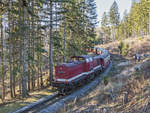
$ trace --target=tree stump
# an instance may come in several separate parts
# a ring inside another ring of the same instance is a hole
[[[127,104],[128,102],[128,92],[124,92],[123,100],[123,104]]]
[[[121,50],[121,46],[120,45],[118,46],[119,52],[120,56],[122,52]]]

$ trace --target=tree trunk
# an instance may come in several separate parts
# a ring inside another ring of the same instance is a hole
[[[23,48],[24,46],[23,51],[23,56],[22,54],[23,58],[23,70],[22,85],[22,95],[23,97],[27,97],[28,96],[27,87],[27,71],[28,73],[27,67],[28,63],[27,62],[27,55],[28,57],[27,50],[27,45],[28,43],[26,33],[26,27],[25,29],[26,25],[26,15],[27,11],[25,10],[27,10],[25,6],[23,6],[23,28],[25,28],[23,35],[24,36],[23,39]]]
[[[3,36],[3,19],[1,16],[1,47],[2,45],[1,49],[2,47],[1,52],[1,67],[2,71],[1,69],[2,79],[2,100],[6,99],[5,98],[5,84],[4,81],[5,80],[4,76],[5,78],[4,73],[5,75],[4,70],[4,58],[3,45],[3,39],[4,41]]]
[[[42,72],[42,68],[40,66],[40,80],[41,88],[43,88],[43,81]]]
[[[20,77],[19,82],[19,93],[21,96],[22,92],[22,81],[21,83],[22,79]]]
[[[53,24],[52,20],[53,22],[52,18],[53,20],[52,15],[53,17],[52,11],[53,13],[52,8],[53,6],[52,1],[52,0],[50,0],[50,31],[49,44],[50,44],[49,47],[49,62],[50,74],[49,72],[50,84],[51,84],[53,80],[53,50],[52,52],[53,44],[53,32],[52,34],[53,25],[51,24]]]
[[[31,24],[32,28],[32,34],[31,32],[32,36],[32,55],[31,53],[33,60],[32,58],[32,62],[31,65],[32,69],[31,72],[32,70],[31,74],[32,72],[31,80],[32,90],[34,90],[35,86],[35,79],[34,66],[34,61],[33,63],[34,57],[34,42],[35,44],[34,37],[34,17],[32,16],[31,18],[32,22],[32,26]],[[32,11],[34,14],[34,0],[32,0]]]
[[[38,70],[37,79],[37,83],[38,91],[40,89],[39,76],[40,72],[39,74],[40,69],[39,71],[39,67],[38,65]]]
[[[115,27],[113,25],[113,40],[117,39],[115,37]]]
[[[17,96],[16,95],[15,88],[15,78],[16,76],[14,72],[15,70],[16,72],[15,67],[15,54],[14,55],[13,53],[15,53],[15,47],[15,43],[13,39],[14,38],[12,34],[11,40],[12,38],[11,44],[12,44],[12,72],[13,70],[12,77],[12,83],[13,97]],[[15,29],[14,26],[15,28],[14,24],[14,20],[12,18],[12,24],[11,28],[12,26],[12,31],[16,30]],[[13,4],[12,3],[12,5],[13,5]]]
[[[149,31],[148,29],[150,35],[150,11],[149,13]]]
[[[20,36],[19,44],[20,42],[19,47],[20,47],[19,50],[19,61],[20,59],[19,63],[19,68],[21,73],[22,71],[22,47],[23,43],[22,42],[22,38],[21,33],[22,35],[21,30],[20,28],[19,33],[19,38]],[[19,93],[21,96],[22,92],[22,72],[18,79],[19,81]],[[22,29],[22,22],[21,18],[22,14],[21,16],[22,12],[22,8],[21,5],[20,5],[19,6],[19,24]],[[19,4],[20,4],[21,4],[21,1],[19,0]]]
[[[64,24],[64,63],[66,58],[66,56],[65,58],[66,54],[66,21]]]
[[[128,92],[124,92],[123,103],[123,104],[127,104],[128,102]]]
[[[31,78],[32,90],[34,90],[35,86],[35,82],[34,78],[33,73],[34,72],[32,68],[32,78]]]
[[[28,39],[28,48],[29,46],[28,53],[28,59],[30,57],[31,53],[31,40],[32,38],[30,34],[30,19],[29,14],[27,18],[28,18],[28,26],[29,24],[28,35],[26,36],[30,37]],[[31,79],[30,81],[31,75],[30,71],[31,73],[31,64],[30,66],[31,62],[31,59],[29,59],[28,62],[28,68],[29,66],[28,71],[28,91],[30,91],[31,87],[30,88],[30,83]]]
[[[41,89],[43,87],[43,83],[42,70],[42,55],[40,51],[40,68],[39,66],[40,70],[40,81]],[[40,44],[42,44],[42,39],[40,37]],[[41,23],[40,22],[40,24],[41,24]]]
[[[28,69],[28,91],[30,91],[30,69]],[[29,63],[29,65],[30,65],[30,64]]]
[[[15,77],[17,76],[13,75],[13,96],[16,97],[16,92],[15,89],[16,91],[15,85],[16,87],[16,82]]]
[[[12,39],[11,34],[11,29],[10,31],[11,27],[11,17],[10,12],[12,5],[12,4],[11,0],[9,0],[9,9],[10,9],[8,13],[8,17],[9,23],[8,22],[9,26],[8,24],[9,28],[9,65],[10,77],[9,75],[10,79],[10,90],[11,98],[13,98],[13,86],[12,88],[13,84],[12,78],[13,80],[12,75],[12,43],[11,45],[12,41],[11,37]]]

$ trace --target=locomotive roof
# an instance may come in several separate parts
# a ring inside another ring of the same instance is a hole
[[[78,62],[72,62],[68,63],[64,63],[61,65],[64,65],[68,67],[72,67],[77,65],[78,64],[80,63]]]
[[[93,56],[90,55],[82,55],[78,56],[73,56],[70,58],[89,58]]]

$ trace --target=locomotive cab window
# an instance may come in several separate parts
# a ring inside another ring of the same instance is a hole
[[[91,62],[94,60],[91,58],[86,58],[86,63]]]
[[[77,58],[73,58],[71,59],[73,62],[77,62],[79,60]]]
[[[86,59],[86,63],[90,62],[88,58]]]
[[[79,58],[80,63],[81,62],[85,62],[85,59],[83,58]]]
[[[91,58],[89,58],[89,61],[92,62],[94,60]]]

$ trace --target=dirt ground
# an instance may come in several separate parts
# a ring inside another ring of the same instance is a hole
[[[43,88],[43,90],[36,90],[32,92],[29,93],[30,96],[27,98],[22,98],[18,97],[17,99],[17,97],[13,99],[9,100],[10,99],[5,100],[5,102],[1,102],[1,99],[0,102],[0,113],[9,113],[17,110],[18,109],[28,105],[34,102],[35,102],[43,97],[50,95],[52,95],[55,91],[56,93],[56,89],[55,89],[50,86],[50,87]]]
[[[137,113],[150,113],[150,37],[146,37],[143,39],[138,39],[138,38],[130,40],[128,39],[124,41],[130,44],[129,48],[130,47],[128,56],[125,56],[119,55],[119,51],[117,47],[118,47],[119,42],[115,42],[105,45],[100,45],[100,47],[106,48],[110,51],[112,58],[113,63],[113,67],[111,71],[108,74],[108,78],[109,83],[106,85],[104,85],[103,79],[96,88],[92,90],[89,94],[82,98],[68,103],[58,112],[67,113]],[[139,62],[135,61],[133,57],[136,53],[141,54],[142,58],[143,59]]]

